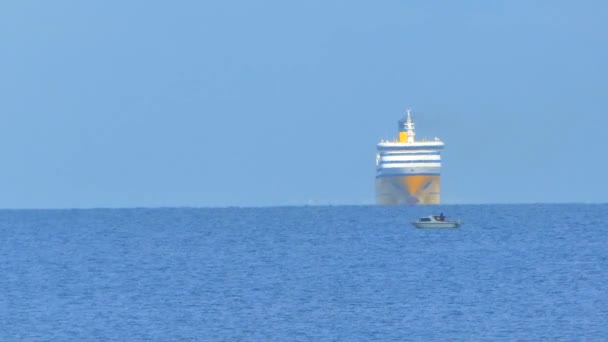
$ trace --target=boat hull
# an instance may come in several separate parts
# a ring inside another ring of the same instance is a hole
[[[461,225],[460,224],[459,222],[414,222],[413,225],[417,228],[457,228]]]
[[[376,177],[376,203],[380,205],[435,205],[440,204],[440,175],[392,175],[390,176]]]

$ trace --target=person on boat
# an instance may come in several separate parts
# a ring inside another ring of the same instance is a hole
[[[443,213],[440,213],[439,217],[439,221],[444,221],[445,219],[445,217]]]

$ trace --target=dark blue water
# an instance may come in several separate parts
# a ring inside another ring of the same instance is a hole
[[[358,206],[231,209],[148,209],[32,211],[0,211],[0,340],[122,340],[281,341],[344,341],[601,340],[608,340],[608,205],[485,205],[477,206],[444,206],[436,209],[464,221],[463,228],[452,230],[418,230],[407,223],[418,216],[429,214],[430,207],[388,207]]]

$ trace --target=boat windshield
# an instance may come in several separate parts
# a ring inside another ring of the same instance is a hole
[[[426,218],[420,218],[420,220],[418,221],[423,222],[429,222],[432,220],[429,218],[424,217]]]

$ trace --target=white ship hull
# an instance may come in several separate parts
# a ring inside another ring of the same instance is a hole
[[[398,175],[394,176],[385,176],[376,178],[376,203],[382,205],[400,205],[404,204],[411,205],[432,205],[440,203],[440,179],[439,175]]]

